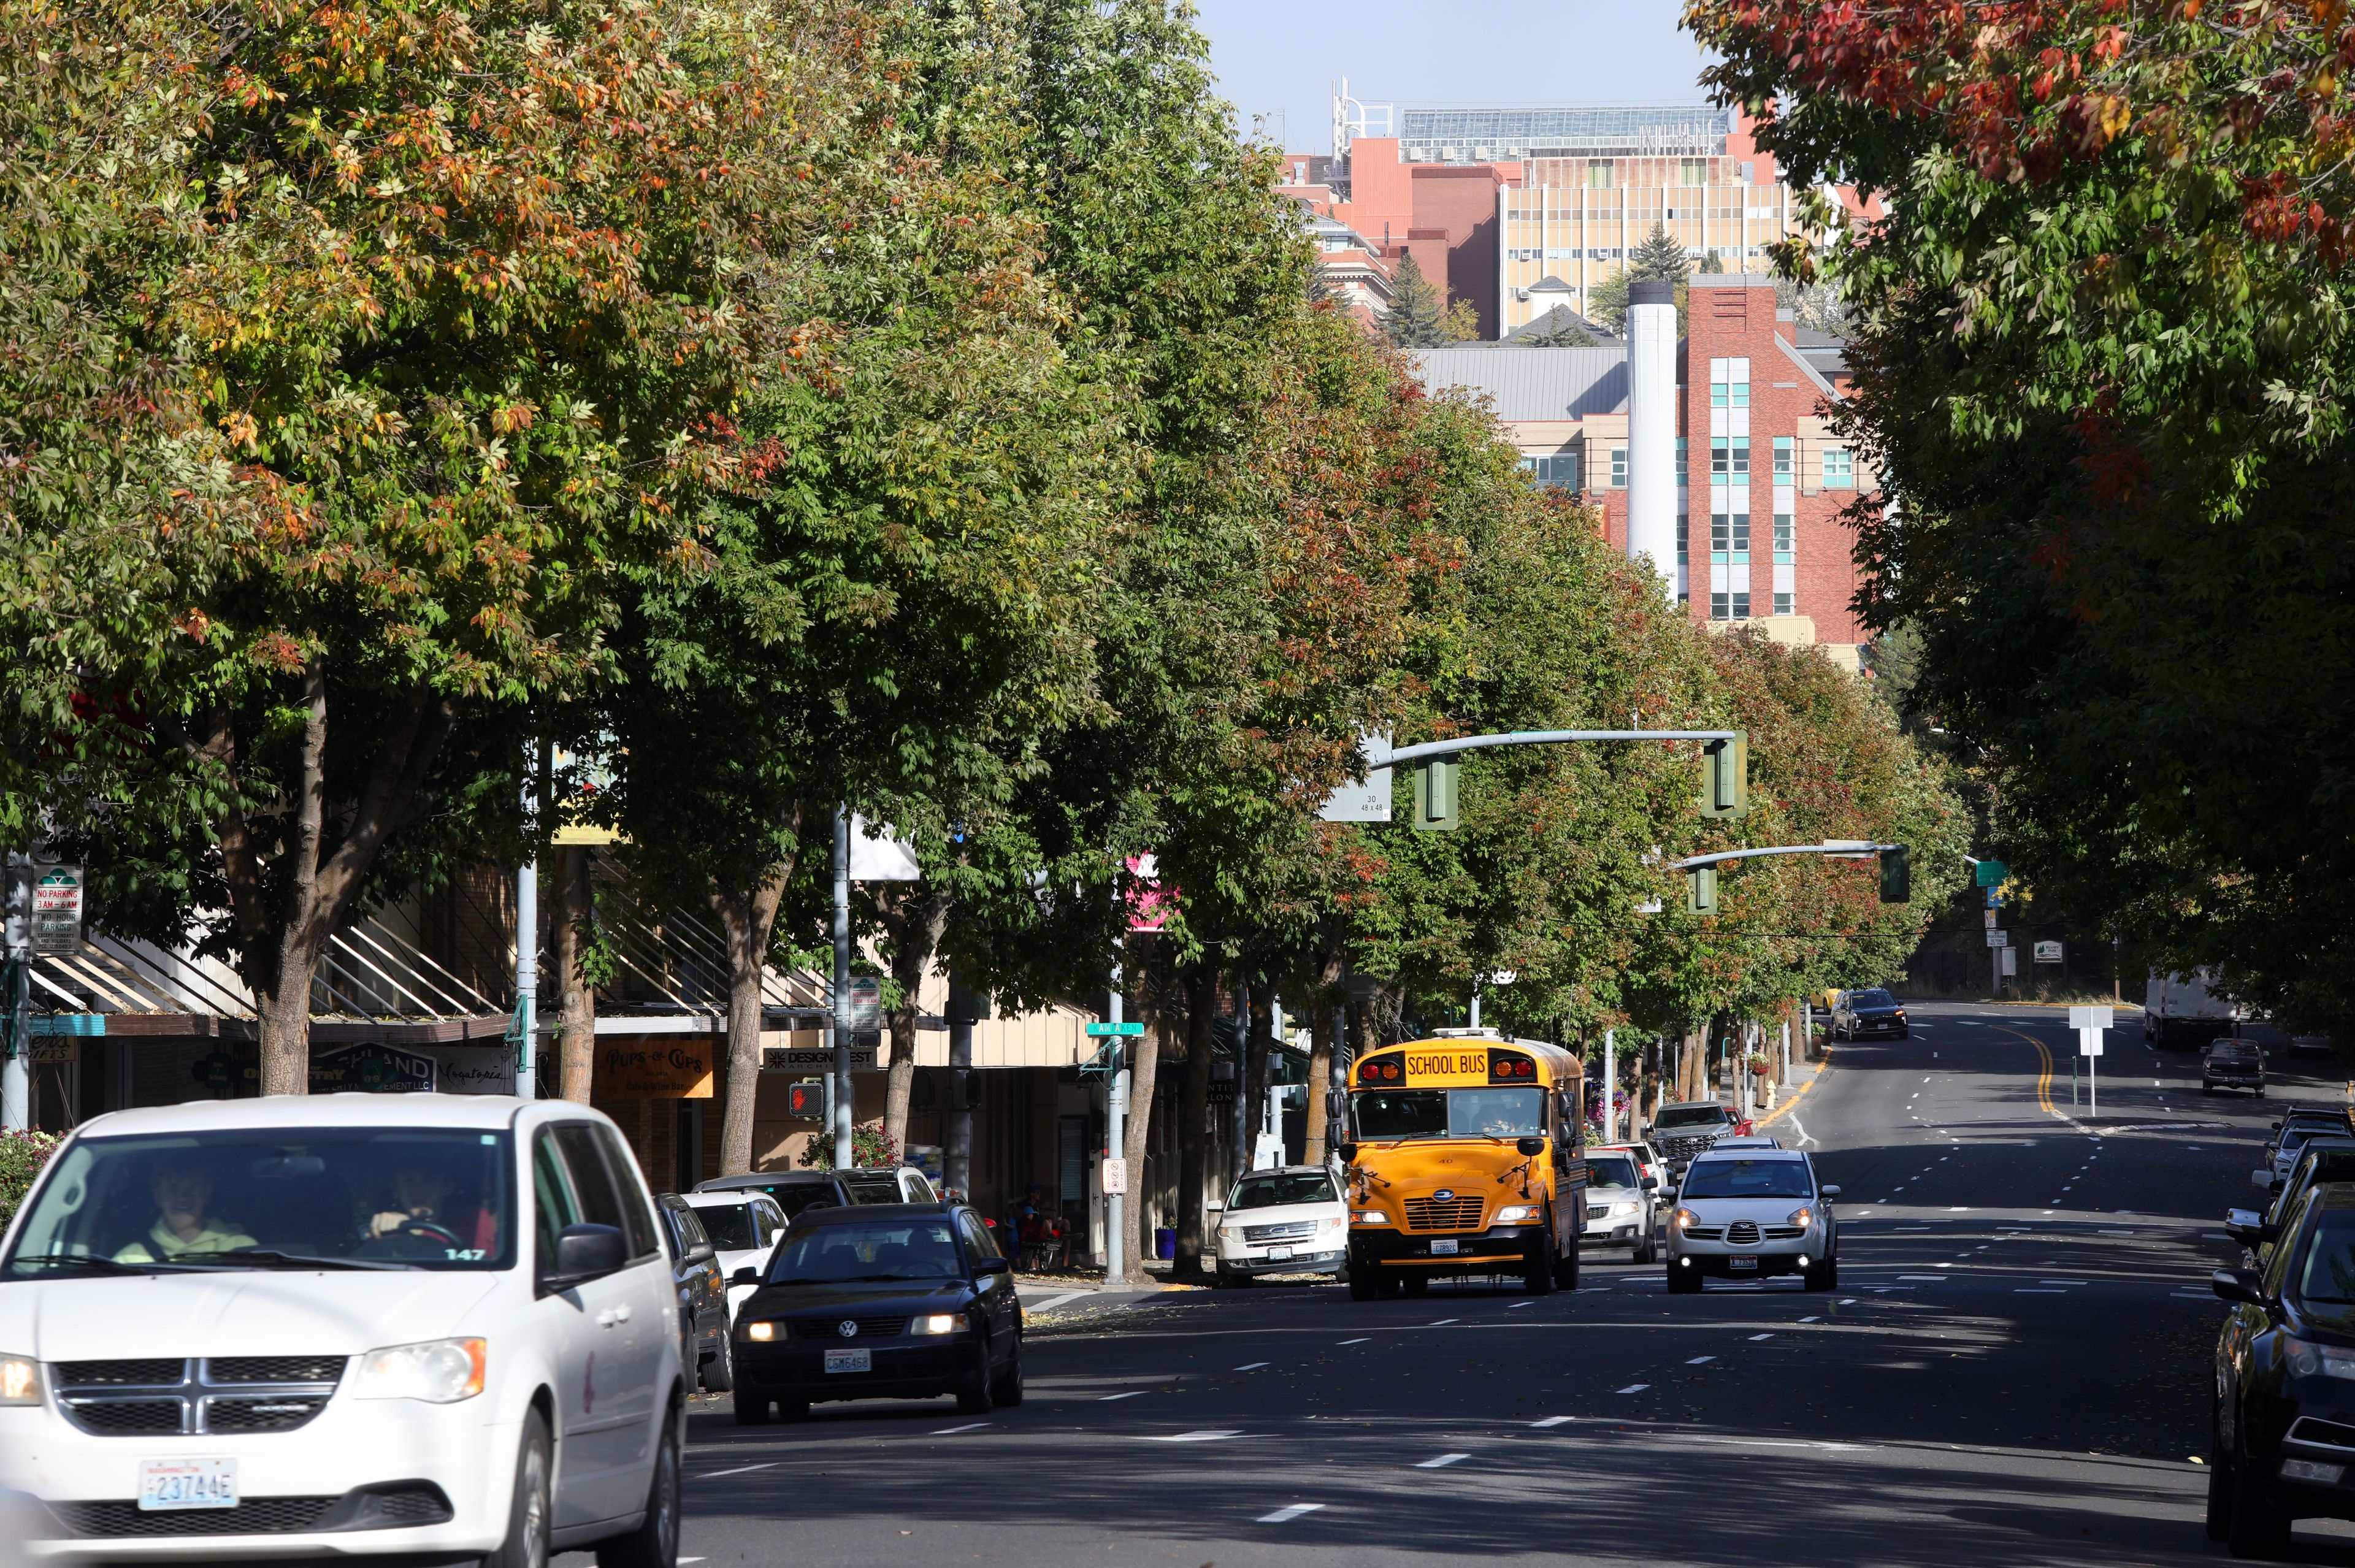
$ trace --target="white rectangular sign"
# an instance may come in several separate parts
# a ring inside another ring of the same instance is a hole
[[[2009,945],[2009,931],[1990,927],[1986,932],[1986,945],[1991,948],[2003,948]]]
[[[2073,1006],[2070,1009],[2070,1023],[2072,1028],[2081,1031],[2090,1029],[2105,1030],[2115,1026],[2115,1010],[2110,1005],[2096,1006]]]
[[[1106,1195],[1124,1195],[1127,1190],[1125,1157],[1106,1157],[1101,1162],[1101,1190]]]
[[[2039,941],[2034,945],[2034,961],[2041,965],[2046,964],[2058,965],[2064,962],[2063,944],[2058,941]]]
[[[2091,1031],[2084,1031],[2080,1034],[2080,1056],[2097,1057],[2105,1055],[2104,1041],[2100,1034]]]
[[[83,891],[82,867],[61,865],[34,871],[32,925],[33,950],[37,956],[78,955],[82,942]]]
[[[795,1048],[768,1047],[763,1050],[762,1070],[766,1072],[785,1072],[830,1071],[835,1061],[831,1048]],[[878,1046],[853,1048],[850,1053],[850,1066],[855,1070],[872,1070],[878,1065]]]

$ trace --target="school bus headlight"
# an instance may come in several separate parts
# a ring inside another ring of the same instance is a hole
[[[1498,1209],[1496,1219],[1498,1223],[1529,1222],[1540,1219],[1542,1215],[1542,1206],[1508,1206]]]
[[[1353,1211],[1351,1217],[1354,1223],[1372,1225],[1386,1225],[1391,1223],[1390,1217],[1379,1211],[1365,1210]]]

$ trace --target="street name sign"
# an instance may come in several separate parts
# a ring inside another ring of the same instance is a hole
[[[1116,1023],[1092,1022],[1083,1025],[1085,1035],[1092,1037],[1122,1036],[1141,1036],[1144,1030],[1142,1021],[1125,1021]]]

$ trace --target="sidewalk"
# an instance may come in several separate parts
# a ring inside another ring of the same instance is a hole
[[[1777,1103],[1774,1109],[1761,1114],[1754,1119],[1753,1126],[1762,1130],[1780,1119],[1798,1104],[1801,1099],[1833,1065],[1835,1048],[1827,1040],[1823,1047],[1825,1053],[1823,1061],[1811,1062],[1800,1060],[1796,1051],[1791,1066],[1789,1082],[1779,1089]]]

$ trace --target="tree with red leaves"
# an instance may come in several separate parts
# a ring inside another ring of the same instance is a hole
[[[2216,965],[2232,991],[2296,1022],[2326,1024],[2355,1002],[2354,928],[2339,893],[2355,864],[2339,816],[2355,763],[2355,539],[2342,490],[2355,444],[2347,389],[2355,373],[2355,13],[2341,0],[1941,0],[1884,6],[1854,0],[1689,0],[1686,21],[1722,58],[1709,80],[1761,119],[1759,135],[1799,183],[1835,178],[1886,197],[1887,219],[1855,227],[1822,258],[1786,249],[1787,271],[1826,270],[1851,304],[1856,390],[1838,416],[1851,439],[1873,451],[1895,504],[1857,513],[1866,613],[1880,626],[1913,623],[1924,647],[1913,700],[1978,769],[2004,848],[2045,900],[2104,922],[2161,967]]]

